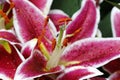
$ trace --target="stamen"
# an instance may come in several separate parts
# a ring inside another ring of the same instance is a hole
[[[47,59],[48,61],[50,58],[50,56],[48,51],[42,42],[41,43],[39,46],[40,50]]]
[[[9,24],[10,20],[6,14],[7,13],[4,13],[1,9],[0,12],[0,14],[5,20],[7,24],[8,22]]]
[[[44,27],[46,27],[49,21],[49,16],[47,16],[45,20]]]
[[[83,28],[80,28],[76,30],[73,34],[73,36],[79,33],[82,29]]]
[[[63,46],[67,46],[68,40],[66,37],[63,41]]]
[[[62,18],[58,20],[58,22],[59,24],[63,23],[67,24],[70,20],[71,21],[73,20],[70,18]]]
[[[44,27],[42,31],[40,36],[38,38],[38,45],[41,43],[42,39],[44,36],[46,31],[46,27],[48,23],[49,19],[49,18],[48,16],[45,20],[43,27]]]
[[[56,39],[53,39],[52,42],[52,49],[53,51],[56,45]]]
[[[72,61],[68,62],[62,62],[59,64],[66,66],[70,66],[76,64],[80,64],[80,61]]]
[[[13,2],[10,2],[10,9],[14,8],[14,6],[15,6]]]

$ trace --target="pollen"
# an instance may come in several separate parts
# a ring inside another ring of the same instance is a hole
[[[58,20],[59,25],[61,23],[68,23],[68,22],[73,20],[70,18],[62,18]]]
[[[63,41],[63,46],[67,46],[68,40],[66,37]]]
[[[13,2],[11,2],[10,5],[10,9],[14,8],[14,6],[15,6]]]
[[[53,39],[52,42],[52,49],[53,51],[56,45],[56,39]]]

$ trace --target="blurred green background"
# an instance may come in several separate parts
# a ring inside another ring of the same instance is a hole
[[[99,25],[99,29],[101,30],[103,37],[111,37],[112,36],[111,29],[111,25],[110,18],[111,10],[113,6],[110,4],[104,1],[100,4],[100,11],[101,19]],[[71,16],[80,8],[81,4],[81,1],[83,0],[53,0],[52,9],[61,9],[62,10],[70,16]],[[120,0],[108,0],[116,3],[120,3]]]

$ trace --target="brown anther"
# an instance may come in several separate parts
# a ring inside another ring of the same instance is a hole
[[[53,39],[52,42],[52,49],[53,51],[56,45],[56,39]]]
[[[14,8],[14,6],[15,6],[13,2],[10,2],[10,9]]]
[[[49,21],[49,17],[48,15],[45,19],[44,23],[44,27],[46,27]]]
[[[58,20],[58,23],[69,23],[67,22],[71,21],[73,20],[71,18],[62,18]]]
[[[66,37],[63,41],[63,46],[67,46],[68,42],[68,39]]]
[[[5,20],[7,24],[8,22],[9,24],[10,20],[6,14],[7,13],[4,13],[1,9],[0,12],[0,14]]]

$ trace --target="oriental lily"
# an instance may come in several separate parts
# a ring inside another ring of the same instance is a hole
[[[116,80],[120,79],[120,66],[119,68],[120,64],[120,58],[116,59],[110,62],[104,66],[104,69],[108,72],[110,73],[110,77],[107,79],[112,80]],[[116,8],[118,7],[113,7],[112,11],[111,12],[111,21],[112,29],[113,37],[120,37],[120,29],[119,31],[120,27],[120,22],[119,24],[120,16],[120,9]]]
[[[90,37],[95,37],[97,26],[99,19],[98,11],[96,8],[94,0],[83,0],[82,7],[82,8],[75,13],[72,18],[72,21],[71,20],[70,18],[63,18],[58,21],[58,22],[62,22],[65,24],[64,25],[60,27],[59,35],[54,25],[51,20],[48,21],[49,18],[44,15],[44,13],[29,1],[27,0],[12,0],[15,6],[14,5],[13,13],[14,27],[17,35],[19,39],[23,45],[22,47],[21,54],[23,54],[26,59],[19,66],[16,71],[15,76],[16,77],[12,77],[12,79],[17,80],[29,80],[37,78],[41,80],[42,78],[46,78],[60,80],[72,80],[85,79],[93,77],[99,75],[103,74],[95,68],[102,66],[110,61],[119,57],[120,57],[120,46],[119,48],[120,43],[120,39],[118,38],[107,39],[97,38],[87,38]],[[10,38],[2,36],[4,37],[2,38],[6,38],[9,40]],[[71,21],[68,25],[67,26],[68,21]],[[48,75],[47,77],[45,76]]]

